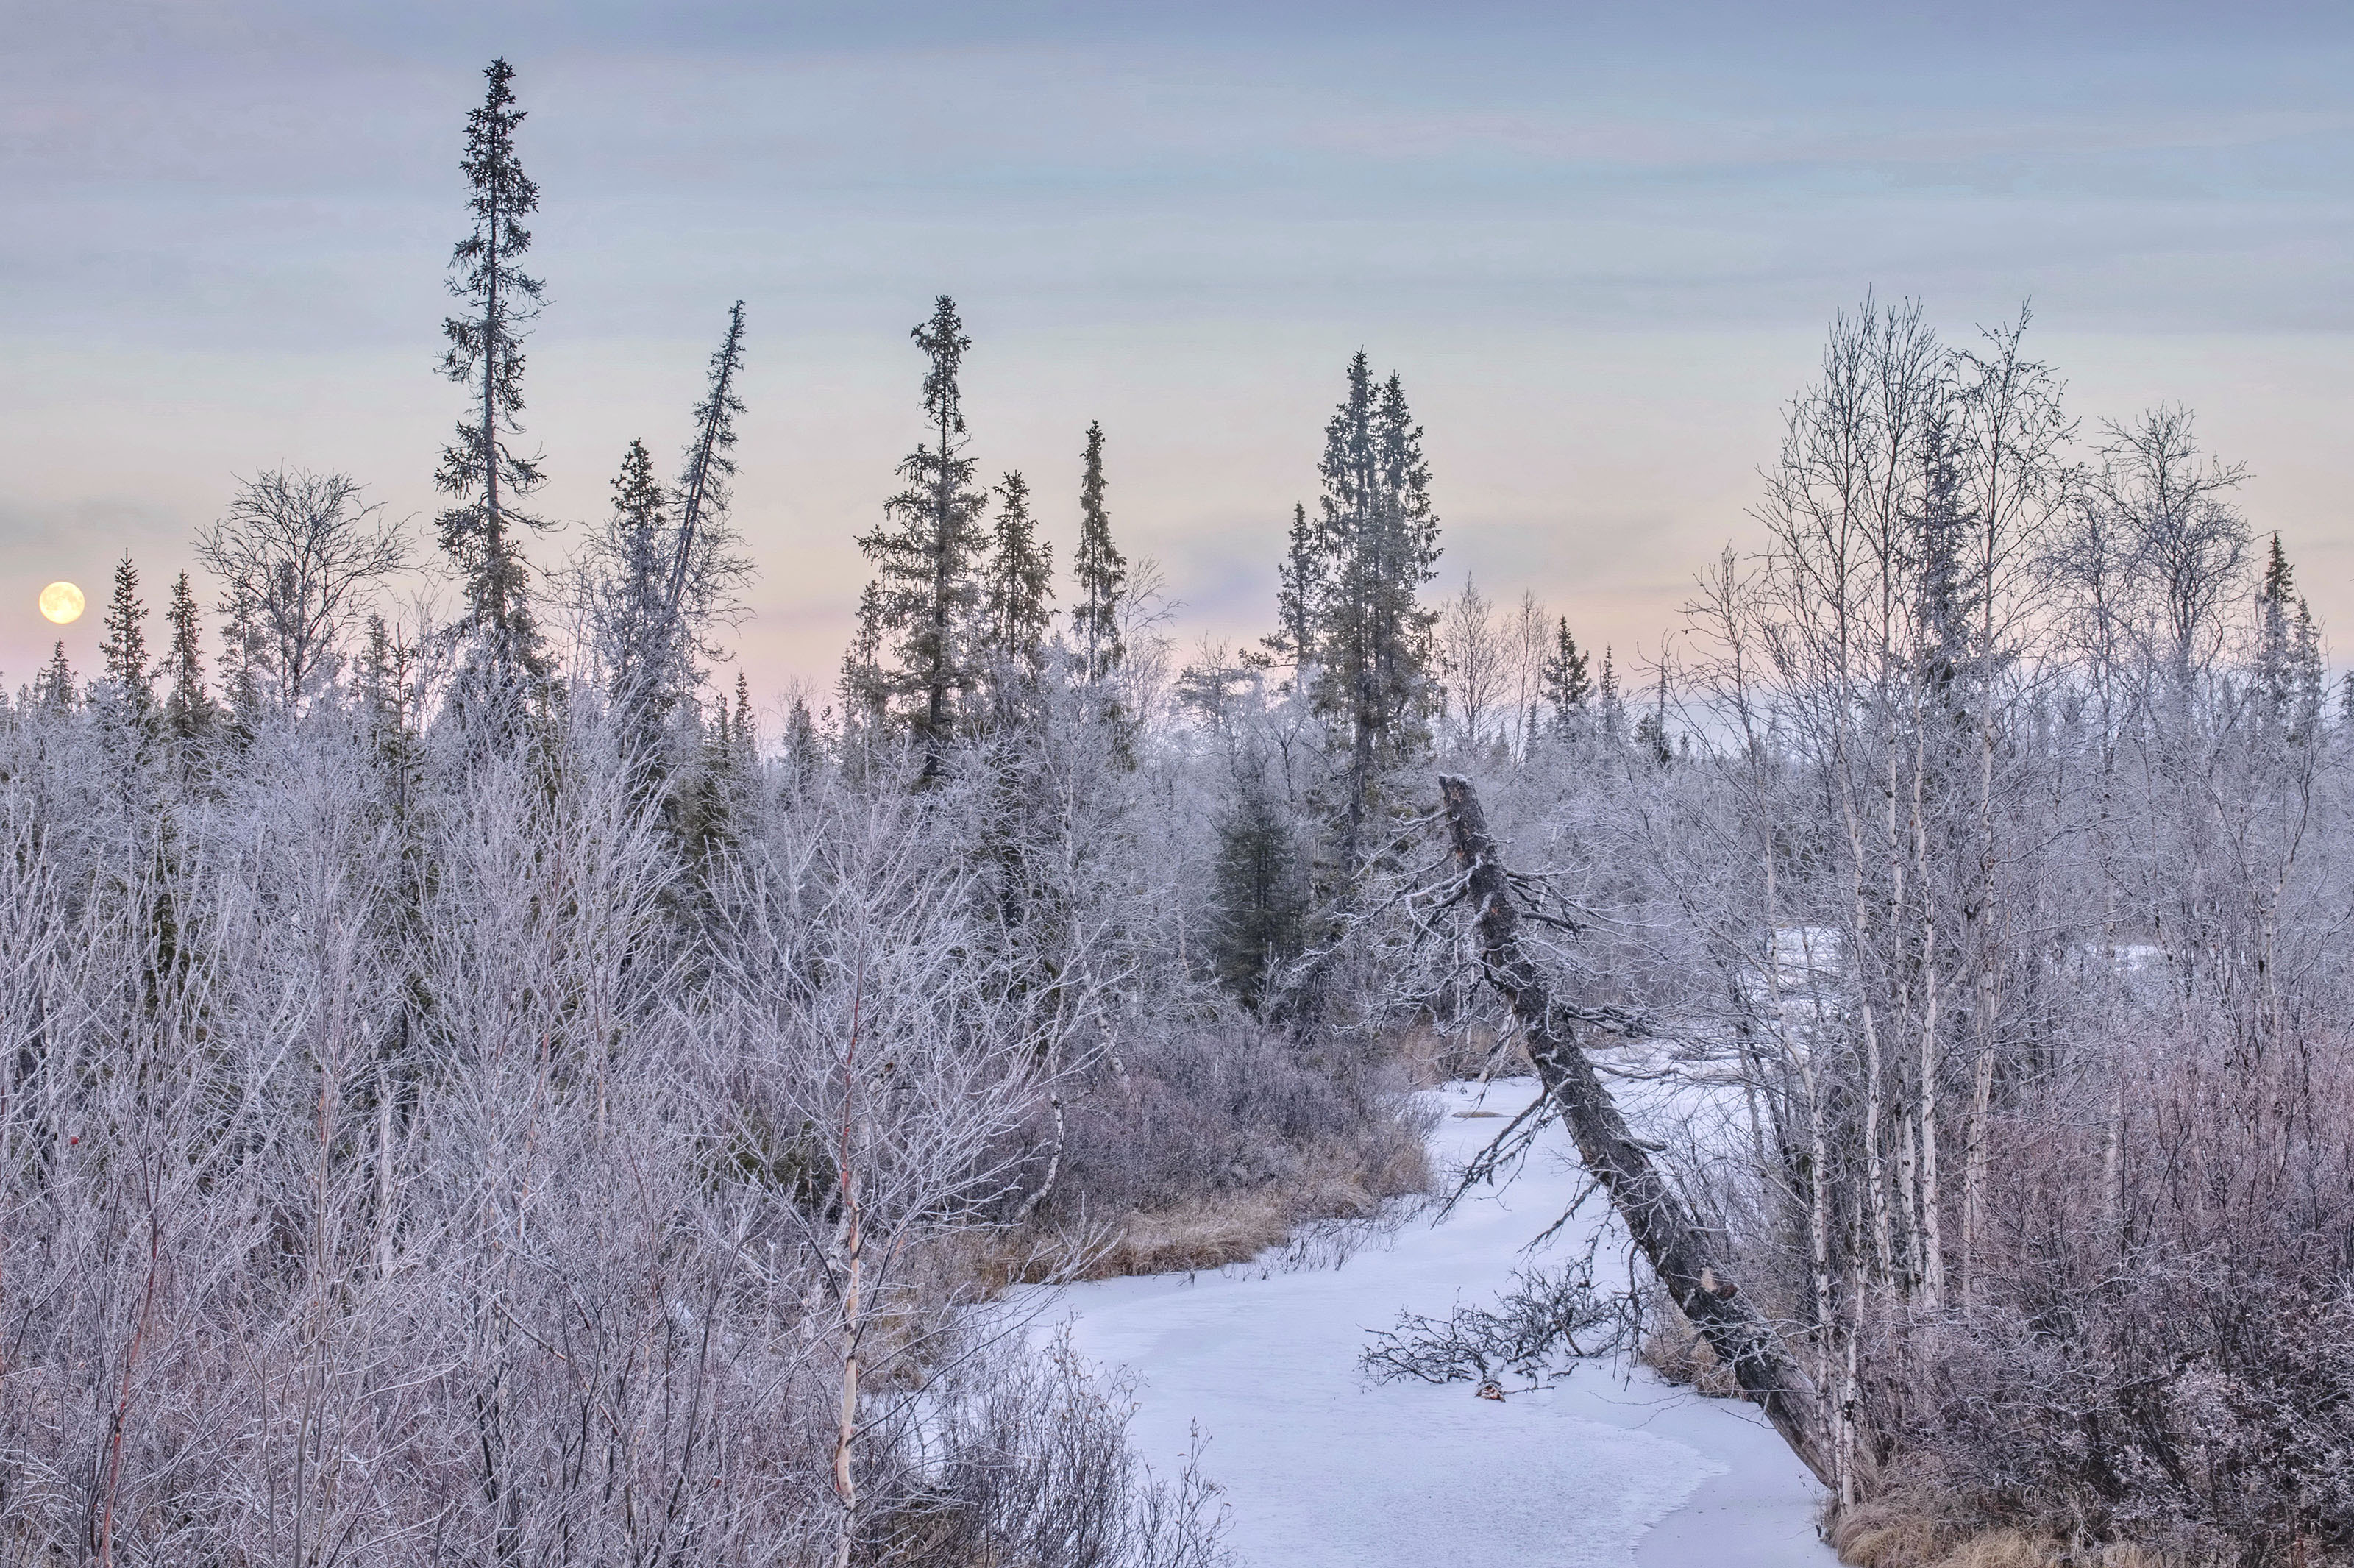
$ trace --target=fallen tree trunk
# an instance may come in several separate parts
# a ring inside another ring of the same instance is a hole
[[[1507,998],[1547,1094],[1567,1123],[1585,1167],[1600,1186],[1671,1298],[1818,1480],[1832,1486],[1834,1471],[1819,1403],[1810,1380],[1782,1346],[1772,1327],[1739,1290],[1718,1248],[1633,1135],[1575,1038],[1573,1022],[1556,1007],[1541,971],[1522,946],[1519,912],[1510,895],[1509,878],[1471,784],[1460,777],[1442,776],[1441,786],[1452,842],[1474,909],[1484,975]]]

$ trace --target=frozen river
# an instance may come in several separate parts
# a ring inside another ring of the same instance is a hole
[[[1751,1406],[1695,1397],[1638,1372],[1584,1364],[1562,1385],[1495,1402],[1476,1398],[1469,1386],[1368,1385],[1356,1368],[1369,1330],[1390,1327],[1401,1308],[1442,1316],[1458,1300],[1485,1304],[1532,1259],[1519,1251],[1558,1215],[1580,1185],[1564,1133],[1557,1128],[1509,1190],[1469,1199],[1438,1224],[1421,1219],[1331,1267],[1254,1277],[1254,1270],[1121,1279],[1069,1287],[1048,1319],[1071,1321],[1077,1347],[1094,1361],[1128,1369],[1140,1404],[1130,1432],[1140,1452],[1164,1477],[1178,1470],[1196,1425],[1207,1440],[1202,1465],[1231,1508],[1231,1544],[1256,1568],[1689,1568],[1695,1564],[1825,1568],[1836,1562],[1812,1529],[1818,1488]],[[1535,1091],[1528,1081],[1448,1091],[1433,1150],[1443,1169],[1458,1165],[1503,1123],[1461,1111],[1517,1112]],[[1583,1234],[1559,1241],[1547,1258],[1584,1246]]]

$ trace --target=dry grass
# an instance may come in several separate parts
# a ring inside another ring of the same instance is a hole
[[[2073,1547],[2050,1536],[2007,1527],[1993,1527],[1933,1485],[1917,1480],[1891,1487],[1881,1496],[1838,1511],[1827,1533],[1841,1562],[1858,1568],[2179,1568],[2175,1560],[2130,1542],[2116,1542]]]
[[[1182,1201],[1168,1207],[1126,1214],[1114,1226],[1080,1233],[1033,1233],[1006,1238],[991,1260],[976,1267],[1004,1284],[1055,1278],[1095,1280],[1131,1276],[1212,1270],[1248,1261],[1286,1243],[1299,1228],[1321,1221],[1369,1220],[1379,1214],[1386,1200],[1427,1192],[1433,1178],[1425,1148],[1418,1142],[1402,1142],[1370,1162],[1364,1150],[1334,1144],[1309,1150],[1289,1181]]]

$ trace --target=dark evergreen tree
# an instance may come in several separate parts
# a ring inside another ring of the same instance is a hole
[[[1235,796],[1215,821],[1216,847],[1213,868],[1217,919],[1213,939],[1213,961],[1218,979],[1248,1006],[1259,1009],[1281,965],[1299,956],[1306,943],[1311,903],[1308,860],[1280,799],[1260,768],[1250,767],[1238,778]]]
[[[419,766],[418,737],[410,723],[411,705],[416,695],[417,646],[395,633],[379,614],[370,614],[367,640],[357,662],[357,690],[382,789],[397,819],[406,825]]]
[[[143,723],[154,707],[154,691],[144,636],[145,606],[138,598],[138,573],[127,550],[114,568],[111,595],[104,620],[105,639],[101,647],[108,680],[120,690],[135,717]]]
[[[1676,752],[1669,733],[1667,722],[1668,694],[1665,669],[1661,667],[1655,687],[1655,697],[1652,708],[1637,725],[1635,735],[1637,748],[1657,766],[1664,768],[1675,761]]]
[[[788,711],[781,745],[784,775],[796,790],[807,790],[816,780],[824,762],[824,749],[822,736],[806,701],[796,694]]]
[[[62,639],[55,642],[52,659],[37,677],[32,690],[32,701],[38,705],[58,713],[69,712],[76,706],[78,696],[75,674],[67,658]]]
[[[651,456],[642,440],[631,440],[611,485],[613,513],[595,547],[599,558],[595,597],[598,641],[624,745],[642,762],[651,762],[660,752],[663,725],[682,694],[669,598],[672,551],[666,515],[668,499],[654,476]]]
[[[1321,608],[1320,597],[1324,573],[1324,554],[1320,531],[1310,522],[1304,504],[1296,503],[1284,558],[1278,566],[1278,631],[1265,640],[1267,647],[1277,656],[1291,662],[1305,683],[1315,662],[1315,631]]]
[[[875,688],[863,695],[872,705],[896,698],[910,700],[909,720],[925,758],[923,775],[927,781],[940,777],[958,719],[959,701],[974,684],[972,634],[978,595],[974,568],[986,496],[974,485],[975,463],[964,454],[968,440],[960,385],[961,360],[970,344],[949,297],[938,298],[933,315],[910,334],[930,362],[923,386],[923,405],[934,440],[918,446],[899,467],[908,487],[887,502],[885,524],[857,541],[877,570],[874,623],[879,633],[893,640],[899,662],[895,670],[873,660]]]
[[[847,738],[859,738],[880,729],[887,721],[890,678],[882,662],[884,649],[884,613],[881,586],[871,580],[861,592],[851,644],[845,652],[838,684]]]
[[[1007,672],[1007,678],[1034,683],[1044,672],[1052,618],[1052,546],[1037,538],[1025,481],[1018,471],[1006,473],[997,491],[999,503],[981,597],[982,617],[981,646],[993,663]]]
[[[2317,635],[2306,601],[2296,595],[2294,571],[2277,533],[2271,538],[2266,568],[2258,598],[2257,693],[2266,716],[2292,740],[2300,741],[2317,731],[2321,720],[2327,678]]]
[[[204,683],[200,613],[187,573],[180,573],[175,582],[164,619],[172,630],[169,649],[163,667],[172,683],[164,702],[164,715],[166,731],[181,746],[193,745],[209,735],[217,719],[217,708]]]
[[[745,673],[738,671],[734,685],[734,701],[732,715],[732,734],[733,748],[738,766],[748,769],[758,758],[758,730],[749,695],[748,681]]]
[[[2294,573],[2277,531],[2271,537],[2266,567],[2258,596],[2258,634],[2257,668],[2260,692],[2274,712],[2285,712],[2292,700],[2294,680],[2292,653],[2295,595]]]
[[[710,358],[706,397],[693,410],[697,433],[688,447],[677,490],[679,524],[667,584],[666,603],[672,620],[695,620],[698,611],[747,569],[736,557],[728,519],[736,465],[731,455],[737,440],[734,421],[746,408],[735,389],[743,361],[744,306],[740,300],[734,303],[722,344]]]
[[[1558,619],[1553,648],[1542,665],[1542,698],[1551,711],[1553,726],[1557,732],[1569,732],[1581,723],[1594,692],[1587,654],[1578,647],[1564,618]]]
[[[1625,736],[1624,706],[1615,670],[1614,649],[1606,644],[1604,662],[1597,687],[1596,695],[1603,737],[1614,745]]]
[[[1103,458],[1103,433],[1099,422],[1091,422],[1087,433],[1080,495],[1082,529],[1072,561],[1077,599],[1072,611],[1073,639],[1079,658],[1081,677],[1090,683],[1103,681],[1125,658],[1121,627],[1123,601],[1127,586],[1127,562],[1113,543],[1105,503],[1107,489]]]
[[[1314,642],[1317,668],[1312,690],[1319,707],[1339,725],[1348,757],[1342,779],[1342,863],[1352,867],[1362,848],[1363,825],[1381,776],[1416,755],[1427,743],[1429,639],[1437,613],[1420,608],[1418,591],[1436,576],[1438,530],[1421,441],[1397,376],[1376,387],[1362,350],[1349,366],[1346,394],[1327,426],[1320,525],[1288,582]]]
[[[469,113],[463,169],[469,183],[472,230],[453,250],[450,287],[467,310],[442,323],[449,345],[440,366],[446,377],[469,387],[472,404],[441,458],[435,484],[454,501],[440,516],[440,544],[462,573],[468,609],[461,628],[475,641],[465,686],[506,702],[548,673],[547,661],[528,599],[521,531],[544,525],[513,504],[544,482],[538,460],[514,454],[505,438],[518,432],[525,365],[521,334],[539,308],[543,285],[517,266],[532,239],[521,220],[537,207],[537,191],[517,160],[514,135],[525,116],[510,89],[514,71],[502,58],[484,69],[488,86],[482,104]]]

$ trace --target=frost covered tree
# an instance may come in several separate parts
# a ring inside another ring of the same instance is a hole
[[[923,408],[933,437],[904,459],[898,471],[908,486],[886,503],[885,525],[858,538],[859,546],[876,568],[872,620],[878,641],[887,643],[897,662],[885,666],[878,657],[859,662],[857,704],[882,712],[895,700],[907,703],[905,716],[923,755],[926,779],[942,777],[963,700],[977,678],[974,644],[980,592],[975,558],[981,550],[986,494],[976,487],[960,383],[963,356],[971,344],[950,297],[941,295],[931,316],[910,334],[929,363],[922,387]]]
[[[1045,670],[1052,621],[1052,546],[1037,537],[1026,483],[1019,471],[1007,473],[997,488],[998,505],[980,593],[981,628],[977,647],[992,667],[991,681],[999,685],[1034,684]],[[1001,692],[1000,709],[1005,708],[1007,693]]]
[[[511,90],[514,71],[502,57],[486,68],[483,103],[469,112],[462,170],[468,181],[472,228],[452,252],[449,286],[465,312],[444,320],[443,376],[468,387],[472,402],[435,473],[436,487],[452,501],[438,518],[440,546],[461,573],[468,609],[458,628],[469,639],[467,695],[497,708],[519,702],[527,685],[544,680],[551,669],[531,602],[523,537],[546,524],[515,505],[545,482],[538,457],[515,453],[507,438],[521,432],[525,331],[540,308],[544,285],[519,266],[533,239],[523,220],[537,208],[538,190],[519,162],[514,135],[526,116]]]
[[[1311,683],[1316,658],[1316,637],[1322,584],[1319,532],[1310,520],[1304,503],[1295,503],[1284,556],[1278,564],[1278,630],[1265,640],[1269,653],[1294,665],[1296,683],[1304,688]]]
[[[168,733],[185,751],[209,736],[218,717],[217,705],[205,683],[201,640],[201,616],[187,572],[176,576],[164,616],[171,636],[160,673],[169,676],[170,688],[164,700],[164,723]]]
[[[1586,654],[1576,643],[1564,616],[1558,619],[1550,650],[1543,665],[1543,699],[1549,711],[1555,734],[1569,734],[1582,723],[1595,691]]]
[[[385,519],[382,503],[366,502],[362,485],[346,474],[281,469],[264,471],[241,485],[219,520],[199,533],[197,553],[223,586],[221,608],[232,630],[242,684],[269,705],[286,709],[307,702],[333,679],[341,666],[348,636],[383,583],[407,562],[407,546],[397,525]]]
[[[1437,613],[1420,607],[1419,590],[1436,576],[1439,524],[1429,496],[1429,472],[1399,377],[1376,385],[1362,350],[1348,366],[1345,394],[1326,428],[1319,514],[1311,530],[1304,511],[1298,513],[1283,586],[1284,636],[1296,660],[1310,642],[1315,655],[1311,695],[1337,728],[1339,863],[1352,870],[1363,854],[1368,815],[1376,807],[1382,777],[1425,747],[1433,699],[1430,679],[1431,633]]]
[[[652,457],[642,440],[633,439],[625,450],[620,469],[611,482],[611,510],[606,526],[591,544],[596,558],[591,591],[597,648],[605,668],[608,693],[620,716],[627,743],[638,754],[650,758],[658,747],[660,726],[682,694],[674,676],[676,647],[668,609],[672,532],[667,515],[669,500],[654,472]]]
[[[56,640],[51,659],[37,676],[31,689],[30,700],[34,705],[58,714],[70,712],[80,701],[76,675],[67,657],[63,640]]]
[[[127,549],[114,568],[111,595],[105,617],[101,652],[108,679],[125,699],[135,720],[143,723],[153,712],[154,699],[144,634],[145,607],[138,597],[139,575]]]
[[[1090,683],[1104,682],[1120,664],[1125,653],[1123,636],[1123,602],[1128,588],[1128,563],[1114,543],[1106,502],[1108,490],[1104,461],[1104,434],[1099,422],[1091,422],[1086,434],[1080,492],[1080,537],[1071,558],[1076,598],[1071,611],[1072,641],[1078,657],[1080,679]]]
[[[1435,628],[1434,654],[1445,701],[1455,726],[1454,743],[1466,750],[1475,750],[1490,740],[1492,723],[1505,698],[1510,676],[1511,651],[1496,620],[1494,606],[1468,576],[1461,589],[1441,607]]]

